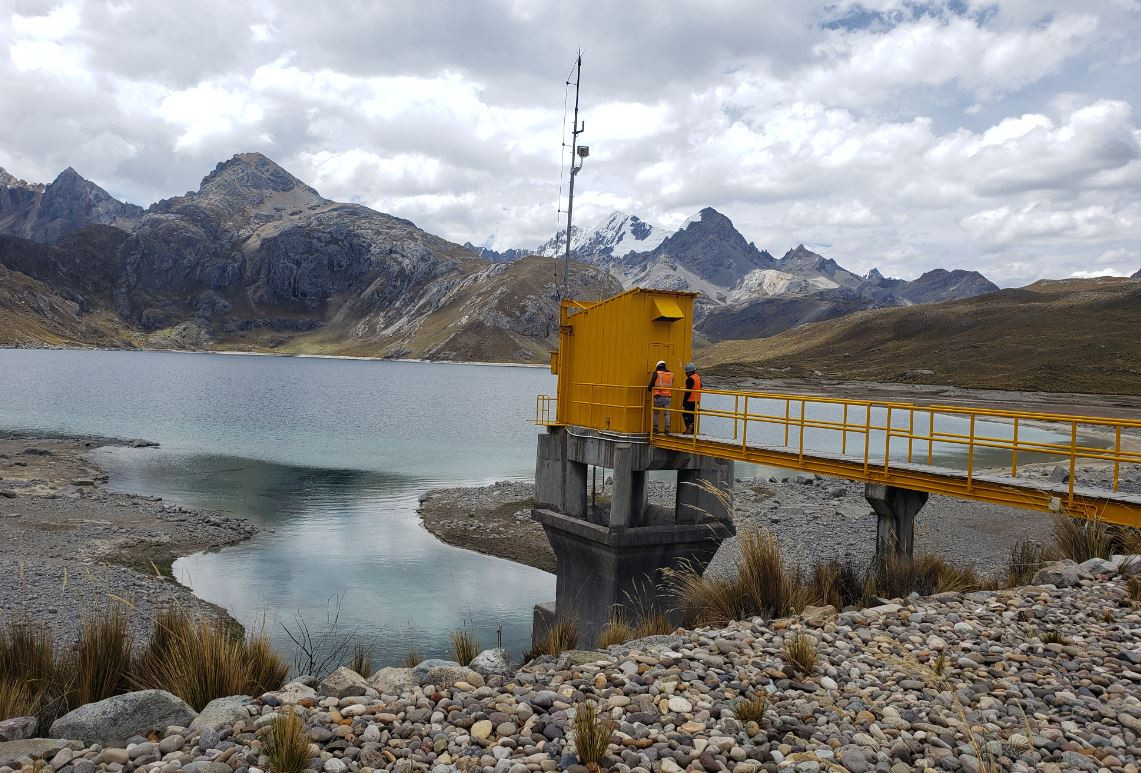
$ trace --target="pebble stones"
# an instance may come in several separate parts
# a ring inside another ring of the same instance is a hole
[[[602,768],[622,773],[786,770],[902,773],[911,770],[1136,771],[1141,753],[1141,651],[1135,638],[1141,618],[1128,599],[1125,578],[1102,575],[1067,588],[1045,585],[1004,591],[896,599],[874,610],[822,614],[810,624],[819,659],[810,674],[797,673],[784,662],[784,639],[803,622],[751,620],[635,642],[603,652],[533,661],[511,676],[478,686],[466,681],[437,685],[428,673],[453,675],[456,664],[430,663],[413,686],[408,674],[397,674],[401,693],[337,697],[320,693],[291,702],[311,742],[308,770],[326,773],[368,773],[373,770],[503,773],[586,771],[575,742],[575,708],[589,696],[615,724]],[[285,691],[250,702],[247,717],[202,729],[169,728],[159,739],[137,738],[124,749],[62,745],[49,749],[71,773],[121,773],[129,768],[156,773],[261,773],[272,768],[262,745]],[[763,715],[744,715],[741,699],[767,696]],[[340,674],[339,683],[356,683],[351,674]],[[294,683],[293,694],[310,688]]]

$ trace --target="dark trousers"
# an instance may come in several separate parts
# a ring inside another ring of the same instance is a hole
[[[686,428],[686,432],[692,433],[695,429],[694,425],[695,421],[695,411],[696,403],[693,401],[683,401],[683,420]]]

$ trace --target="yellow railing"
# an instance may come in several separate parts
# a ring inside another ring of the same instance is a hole
[[[1119,488],[1123,469],[1141,464],[1141,452],[1124,446],[1130,431],[1141,430],[1139,420],[942,405],[916,405],[908,402],[874,401],[734,390],[704,389],[696,411],[697,433],[683,435],[682,386],[673,387],[670,409],[672,435],[655,433],[651,421],[651,396],[645,386],[573,383],[568,390],[566,415],[576,418],[571,423],[608,430],[604,418],[616,411],[638,412],[643,429],[656,446],[895,485],[910,484],[928,491],[1041,509],[1070,509],[1089,515],[1105,513],[1104,507],[1092,505],[1089,490],[1077,483],[1079,463],[1100,462],[1111,468],[1111,497]],[[1044,499],[1041,487],[1018,476],[1027,460],[1054,462],[1068,468],[1068,483]],[[1118,496],[1130,511],[1129,520],[1141,523],[1141,500]],[[555,424],[549,402],[542,421],[537,403],[537,423]],[[958,466],[953,469],[936,465],[937,457],[954,457]]]
[[[556,407],[556,397],[549,395],[538,395],[536,399],[535,414],[534,422],[536,425],[555,426],[558,424]]]

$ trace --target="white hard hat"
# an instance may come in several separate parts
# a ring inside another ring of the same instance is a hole
[[[656,367],[659,367],[666,366],[666,362],[663,360],[661,360],[657,362]]]

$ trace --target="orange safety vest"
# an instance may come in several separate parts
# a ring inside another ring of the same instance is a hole
[[[689,400],[690,402],[699,403],[701,399],[702,380],[699,374],[695,372],[692,374],[693,382],[693,387],[691,391]]]
[[[656,371],[657,375],[653,392],[654,396],[661,396],[668,397],[672,395],[671,388],[673,387],[674,377],[672,372],[666,370],[662,371]]]

